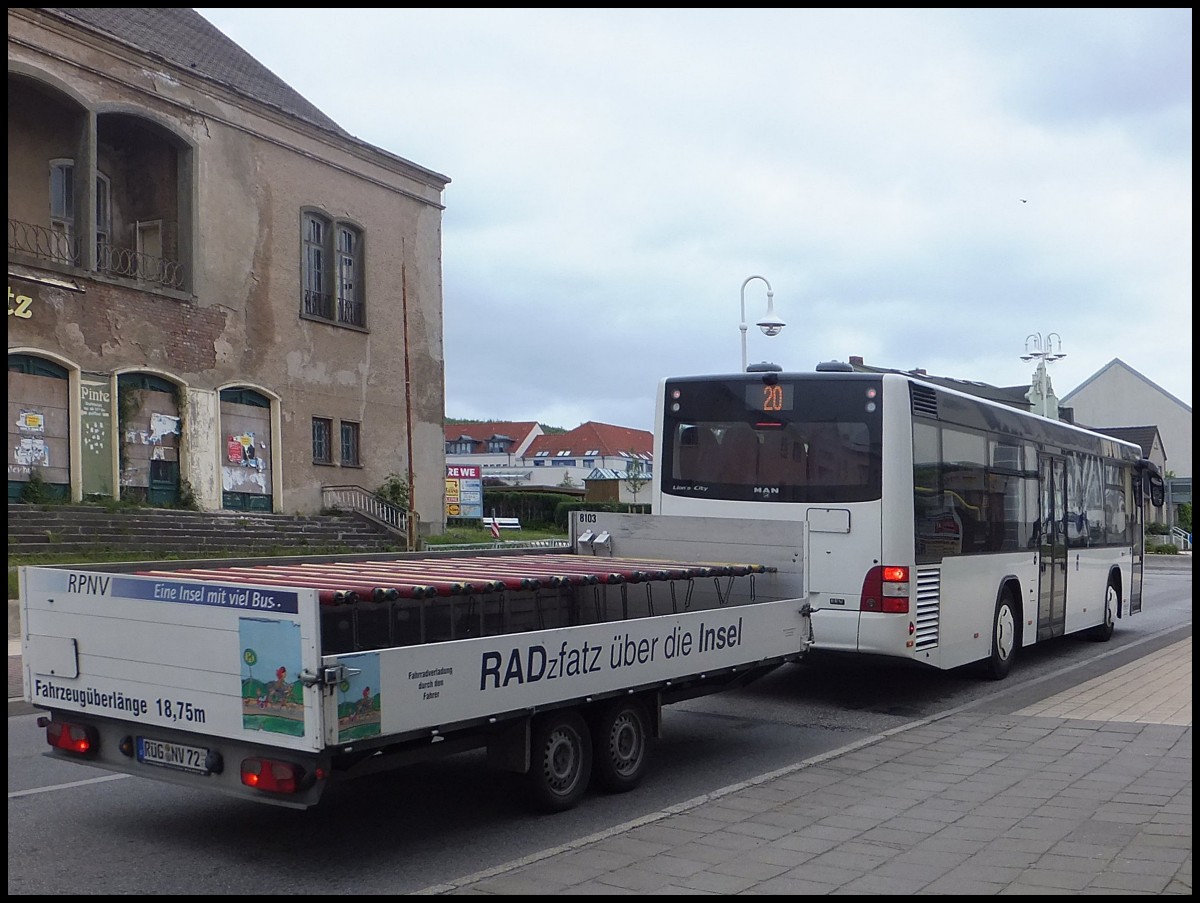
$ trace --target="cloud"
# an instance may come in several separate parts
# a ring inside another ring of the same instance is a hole
[[[310,9],[300,18],[265,9],[202,9],[197,10],[352,134],[452,178],[445,195],[443,246],[447,415],[483,419],[534,420],[570,428],[587,419],[651,429],[657,380],[668,375],[735,370],[740,366],[740,286],[753,273],[768,278],[787,329],[771,340],[749,327],[748,357],[802,370],[859,354],[869,362],[1009,386],[1028,382],[1033,370],[1020,360],[1027,334],[1058,332],[1067,355],[1050,372],[1061,396],[1117,356],[1185,403],[1191,404],[1191,9],[1017,10]],[[750,324],[765,310],[765,285],[753,281],[745,292]]]

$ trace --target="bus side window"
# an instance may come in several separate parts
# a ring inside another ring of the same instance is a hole
[[[1039,550],[1041,543],[1039,511],[1039,490],[1036,475],[1031,477],[1022,477],[1021,482],[1021,492],[1022,500],[1020,512],[1020,533],[1026,537],[1025,548]]]

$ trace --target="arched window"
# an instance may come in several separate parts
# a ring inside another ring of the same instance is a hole
[[[7,382],[9,403],[8,450],[8,501],[41,501],[47,498],[69,499],[71,494],[70,445],[71,439],[69,370],[53,361],[33,355],[16,353],[8,356],[9,373]]]
[[[238,387],[223,389],[220,393],[220,401],[256,407],[270,408],[270,400],[262,394],[252,389]]]
[[[8,370],[30,375],[51,377],[65,380],[69,378],[69,373],[66,368],[50,360],[26,354],[13,354],[8,356]]]
[[[273,506],[272,438],[271,399],[254,389],[239,386],[222,389],[220,393],[221,431],[224,442],[222,469],[222,507],[229,510],[271,511]]]

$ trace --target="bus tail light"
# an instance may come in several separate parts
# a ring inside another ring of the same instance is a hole
[[[85,757],[92,756],[99,750],[99,738],[96,729],[90,726],[64,721],[53,721],[39,718],[39,726],[45,727],[47,743],[53,748]]]
[[[904,614],[909,612],[909,568],[905,566],[877,566],[870,569],[864,578],[860,603],[860,611],[867,612],[896,613]]]

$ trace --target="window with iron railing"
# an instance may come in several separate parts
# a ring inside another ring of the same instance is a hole
[[[319,212],[307,210],[302,217],[303,270],[302,315],[308,318],[324,320],[338,324],[365,328],[366,324],[363,284],[362,232],[353,225],[335,221]]]

